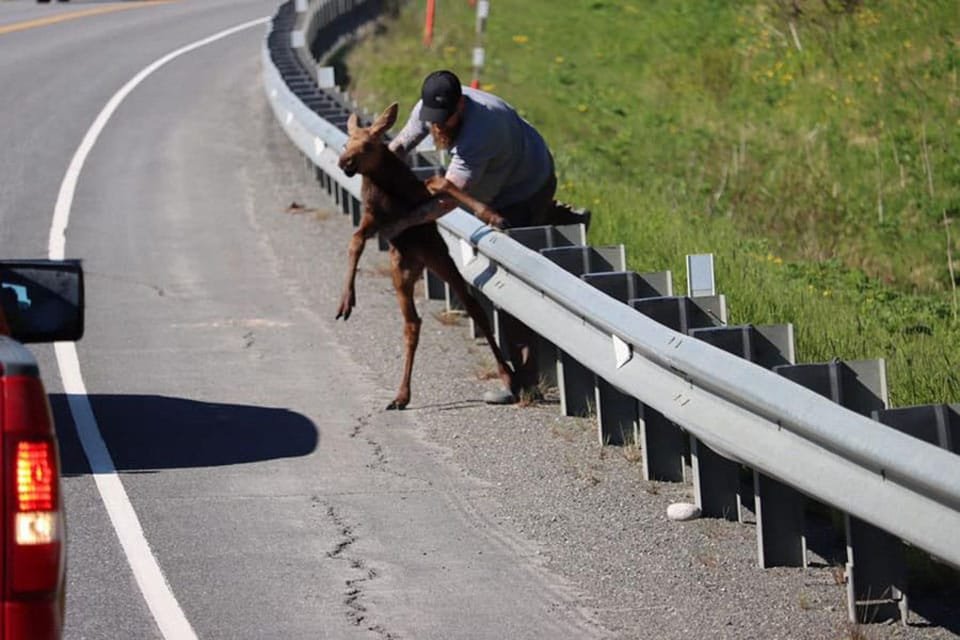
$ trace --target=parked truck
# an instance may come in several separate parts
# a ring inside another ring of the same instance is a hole
[[[0,261],[0,460],[0,491],[3,519],[0,529],[0,575],[3,579],[0,606],[0,640],[53,640],[62,638],[64,613],[66,544],[58,445],[48,398],[42,381],[37,360],[24,344],[79,340],[83,333],[84,299],[82,269],[78,261],[29,260],[25,261]]]

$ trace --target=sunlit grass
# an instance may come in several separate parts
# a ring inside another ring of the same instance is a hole
[[[953,0],[891,0],[887,2],[673,2],[500,0],[492,5],[484,41],[488,54],[481,85],[505,97],[545,134],[555,154],[560,181],[559,198],[593,209],[590,244],[625,243],[630,268],[638,271],[673,270],[675,282],[684,282],[684,256],[689,253],[715,253],[719,288],[727,296],[732,323],[794,323],[800,362],[884,357],[893,405],[960,401],[960,325],[953,279],[960,267],[960,163],[960,6]],[[473,10],[467,1],[442,3],[432,48],[422,47],[423,2],[410,2],[380,37],[365,41],[346,57],[353,91],[372,112],[395,100],[407,111],[415,102],[423,76],[439,67],[453,68],[465,81],[472,77],[471,51],[475,41]]]

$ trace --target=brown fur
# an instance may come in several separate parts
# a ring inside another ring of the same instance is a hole
[[[472,209],[477,216],[491,224],[502,227],[503,219],[483,204],[469,196],[441,177],[432,178],[424,182],[418,179],[411,169],[382,142],[382,136],[396,121],[398,105],[394,103],[384,111],[369,128],[359,127],[356,115],[352,113],[348,122],[349,138],[339,160],[339,166],[349,176],[359,173],[363,176],[361,193],[362,215],[359,226],[350,240],[348,269],[337,317],[347,321],[356,303],[355,284],[357,265],[367,239],[396,223],[433,197],[435,193],[452,198]],[[461,301],[466,310],[481,329],[496,359],[499,377],[508,388],[512,388],[513,376],[494,340],[486,314],[468,291],[467,284],[457,269],[434,221],[410,227],[389,240],[391,275],[397,298],[404,320],[405,359],[402,379],[396,397],[386,409],[404,409],[410,401],[410,383],[415,352],[419,341],[421,321],[414,303],[414,285],[426,267],[446,282]]]

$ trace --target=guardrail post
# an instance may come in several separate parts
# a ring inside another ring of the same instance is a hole
[[[530,346],[536,353],[539,380],[549,386],[559,386],[559,381],[557,348],[549,341],[533,332],[519,321],[495,306],[482,294],[478,297],[482,306],[490,315],[499,346],[508,359],[510,352],[508,338],[511,333],[524,332],[529,335],[536,335],[536,340]],[[517,242],[533,251],[540,252],[560,248],[568,248],[579,249],[585,247],[586,235],[584,224],[569,225],[521,227],[507,229],[505,233]],[[561,411],[564,407],[563,392],[561,388]],[[472,329],[475,335],[477,330],[471,321]]]
[[[332,200],[335,196],[335,194],[338,188],[338,184],[335,180],[332,175],[326,174],[326,178],[325,188],[329,198]]]
[[[713,327],[726,321],[726,304],[724,295],[713,295],[694,298],[687,296],[668,296],[633,299],[628,302],[633,308],[654,320],[678,332],[687,333],[696,327]],[[666,446],[670,450],[671,440],[678,432],[682,438],[683,433],[679,428],[668,424],[661,427],[663,419],[644,406],[642,418],[644,425],[640,440],[644,458],[644,472],[647,479],[658,478],[675,479],[678,471],[672,454],[656,455],[657,450]],[[710,478],[709,488],[722,495],[728,493],[721,483],[725,476],[719,473],[703,471],[699,476],[696,465],[698,449],[696,440],[691,434],[689,442],[694,485],[699,487],[698,478]],[[659,444],[656,438],[664,431],[667,438],[666,444]],[[657,469],[664,460],[669,463],[668,469]],[[681,477],[685,468],[681,458],[679,472]],[[704,461],[702,450],[699,460]]]
[[[621,271],[626,269],[625,249],[624,244],[598,247],[580,246],[557,247],[541,249],[539,253],[566,271],[578,277],[590,273]],[[593,381],[588,371],[582,371],[577,376],[577,367],[583,370],[582,366],[546,339],[542,339],[540,357],[541,375],[547,383],[558,388],[561,399],[561,409],[564,415],[573,415],[566,412],[565,393],[574,393],[575,381],[582,379],[585,397],[592,393]],[[559,384],[562,377],[568,384]],[[585,407],[582,413],[588,412]]]
[[[746,510],[755,510],[752,480],[744,480],[741,472],[744,468],[739,464],[725,458],[691,436],[691,461],[696,502],[704,516],[738,520],[742,524],[746,519]],[[795,351],[792,325],[747,325],[715,327],[694,327],[689,329],[689,335],[766,368],[794,363]]]
[[[726,305],[725,296],[715,296],[692,298],[688,296],[661,296],[630,299],[629,303],[632,307],[646,316],[678,332],[687,334],[694,329],[719,327],[726,322]]]
[[[317,168],[317,177],[319,185],[321,190],[329,195],[329,176],[326,172],[319,168]]]
[[[853,622],[866,622],[899,619],[906,624],[909,612],[906,555],[906,546],[900,539],[877,527],[847,514],[845,521],[847,540],[847,598],[849,619]],[[960,452],[960,405],[935,404],[872,411],[873,419],[929,443],[953,452]]]
[[[425,283],[424,291],[427,300],[446,300],[446,283],[427,268],[424,273]]]
[[[341,199],[342,187],[337,179],[331,179],[331,197],[336,207],[340,208],[341,212],[345,213],[341,204]]]
[[[593,375],[593,389],[597,412],[598,438],[601,444],[622,445],[631,442],[640,445],[644,458],[644,472],[650,479],[683,480],[683,461],[684,449],[680,429],[651,408],[643,406],[633,397],[620,391],[598,376]],[[670,296],[672,292],[672,277],[670,271],[641,274],[625,271],[585,274],[581,276],[584,281],[625,304],[640,298]],[[681,441],[680,446],[675,442],[678,437]]]
[[[316,70],[316,80],[318,88],[323,89],[327,89],[336,88],[334,67],[323,65],[317,65]]]
[[[695,254],[686,256],[687,276],[687,295],[692,298],[697,297],[710,297],[716,295],[714,263],[714,258],[712,254]]]
[[[350,215],[351,208],[350,207],[350,202],[353,197],[346,188],[340,185],[338,190],[339,194],[338,199],[341,211],[344,215]]]
[[[783,365],[790,365],[795,363],[794,333],[792,324],[758,325],[747,324],[712,328],[694,328],[689,331],[689,335],[768,369]]]
[[[754,470],[754,483],[760,567],[781,566],[808,566],[808,546],[812,539],[806,521],[805,513],[808,509],[821,512],[827,509],[824,505],[808,500],[803,494]],[[885,369],[883,360],[863,360],[812,364],[782,365],[772,368],[775,372],[834,401],[849,409],[869,416],[872,411],[886,408],[887,396]]]
[[[362,204],[359,198],[351,197],[350,202],[350,214],[353,224],[356,228],[359,225],[362,214]]]
[[[899,539],[878,528],[851,515],[845,514],[844,521],[847,544],[846,587],[848,618],[851,622],[867,623],[898,619],[906,624],[908,613],[908,607],[906,591],[906,565],[904,545]]]

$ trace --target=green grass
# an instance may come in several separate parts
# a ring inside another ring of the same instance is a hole
[[[572,0],[561,3],[538,0],[496,0],[483,37],[488,56],[480,84],[507,99],[546,136],[557,159],[561,198],[594,210],[591,244],[624,243],[632,270],[673,270],[676,283],[684,281],[683,258],[687,253],[715,253],[719,285],[735,323],[795,323],[799,362],[883,357],[887,362],[892,406],[960,401],[960,322],[955,280],[960,270],[960,172],[960,5],[954,0],[758,0],[753,2]],[[471,50],[475,42],[473,9],[466,0],[450,0],[439,5],[433,46],[422,46],[423,2],[408,2],[383,33],[360,44],[345,56],[352,91],[371,112],[396,100],[406,112],[417,98],[421,79],[434,68],[452,68],[466,81],[472,77]]]

